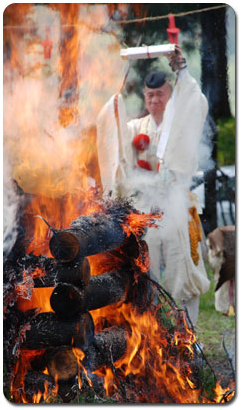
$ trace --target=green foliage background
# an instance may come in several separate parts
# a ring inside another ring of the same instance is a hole
[[[218,127],[218,137],[217,141],[218,147],[217,154],[218,166],[231,165],[235,163],[236,135],[236,131],[235,118],[231,117],[229,118],[225,118],[219,119],[217,123]]]

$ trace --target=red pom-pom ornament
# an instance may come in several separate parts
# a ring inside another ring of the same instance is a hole
[[[145,160],[138,160],[137,163],[137,165],[141,168],[151,171],[151,166],[149,162]]]
[[[150,141],[150,139],[148,135],[144,134],[138,134],[134,137],[133,141],[133,144],[135,148],[139,151],[143,151],[147,149],[149,145]]]

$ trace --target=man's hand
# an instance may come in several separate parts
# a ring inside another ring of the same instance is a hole
[[[187,67],[186,63],[186,59],[183,57],[181,47],[178,45],[176,45],[175,48],[175,53],[171,55],[168,56],[169,64],[172,70],[173,71],[175,72]]]

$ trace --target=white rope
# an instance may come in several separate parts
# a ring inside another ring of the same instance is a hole
[[[161,16],[146,17],[142,18],[127,20],[111,20],[111,22],[117,24],[121,24],[140,23],[148,21],[155,21],[163,19],[168,19],[171,13],[169,13],[169,14]],[[210,11],[230,6],[226,4],[218,6],[217,6],[196,10],[191,10],[186,12],[182,12],[174,14],[173,13],[171,14],[175,17],[180,17],[207,11]],[[2,29],[24,29],[22,28],[30,29],[35,27],[36,26],[12,25],[6,25],[2,27],[4,28]],[[58,25],[58,27],[69,28],[73,27],[77,27],[87,24],[84,22],[78,22],[80,23],[70,24],[64,24]],[[93,27],[88,27],[93,30],[98,30],[97,28]],[[42,25],[38,25],[39,28]],[[101,27],[100,30],[104,30]]]

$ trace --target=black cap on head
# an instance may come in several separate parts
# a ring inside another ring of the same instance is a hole
[[[166,77],[165,74],[159,71],[152,71],[146,76],[145,81],[145,85],[149,88],[154,89],[163,86],[166,81]]]

